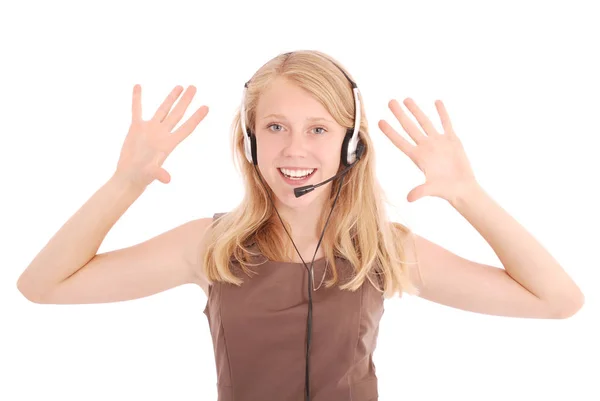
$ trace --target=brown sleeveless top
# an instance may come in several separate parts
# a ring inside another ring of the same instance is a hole
[[[212,337],[217,374],[218,401],[304,401],[308,303],[308,271],[302,263],[267,261],[263,264],[250,268],[259,274],[250,276],[244,275],[241,287],[227,283],[215,282],[210,286],[205,311]],[[368,280],[355,292],[338,289],[353,273],[350,265],[344,258],[336,258],[339,281],[331,289],[323,285],[312,293],[313,306],[310,369],[311,401],[373,401],[378,399],[377,377],[372,357],[375,350],[380,320],[384,311],[382,294]],[[322,258],[314,261],[314,287],[319,287],[327,262]],[[233,257],[230,266],[234,272],[243,272]],[[216,213],[214,219],[224,213]]]

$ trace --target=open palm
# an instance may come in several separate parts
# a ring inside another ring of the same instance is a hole
[[[141,91],[141,85],[135,85],[133,90],[132,103],[132,115],[131,124],[123,145],[115,174],[139,187],[144,188],[156,179],[161,182],[167,184],[171,179],[170,175],[162,166],[163,162],[179,143],[189,136],[208,113],[208,106],[202,106],[184,123],[175,131],[171,132],[182,118],[197,91],[193,85],[189,87],[175,107],[171,109],[183,90],[181,86],[176,86],[162,103],[150,120],[142,120]]]
[[[403,102],[417,120],[422,130],[405,114],[397,100],[391,100],[388,104],[389,108],[407,133],[415,141],[414,145],[405,139],[384,120],[380,120],[378,126],[397,148],[407,155],[425,175],[426,182],[412,189],[407,195],[407,199],[410,203],[424,196],[436,196],[452,202],[461,190],[475,181],[475,177],[462,145],[454,131],[448,114],[441,100],[436,100],[435,105],[440,116],[444,134],[438,133],[430,120],[420,109],[412,99],[408,98]]]

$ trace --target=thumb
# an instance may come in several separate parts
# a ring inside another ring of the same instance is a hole
[[[171,180],[171,176],[170,175],[165,169],[161,168],[159,168],[157,175],[157,179],[164,184],[168,184]]]
[[[426,196],[430,195],[429,190],[430,189],[428,184],[423,184],[414,188],[408,193],[407,197],[407,201],[409,202],[413,202],[425,196]]]

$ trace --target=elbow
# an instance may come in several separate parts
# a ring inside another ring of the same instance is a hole
[[[42,300],[38,297],[34,296],[31,294],[20,290],[20,292],[22,295],[24,297],[29,301],[36,304],[43,304]]]
[[[556,307],[553,308],[554,313],[553,316],[556,319],[566,319],[572,317],[579,312],[585,303],[585,298],[583,294],[579,290],[574,295],[562,300],[562,302],[558,303]]]
[[[44,303],[39,295],[37,295],[34,291],[28,290],[26,286],[22,281],[20,278],[17,282],[17,289],[21,294],[23,296],[28,300],[33,303],[39,304],[43,304]]]

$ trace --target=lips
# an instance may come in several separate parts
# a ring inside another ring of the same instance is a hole
[[[311,179],[315,174],[317,170],[318,169],[314,169],[313,172],[304,178],[300,179],[294,179],[286,177],[278,167],[277,171],[278,170],[280,176],[284,181],[290,185],[299,186],[299,185],[303,185]]]

